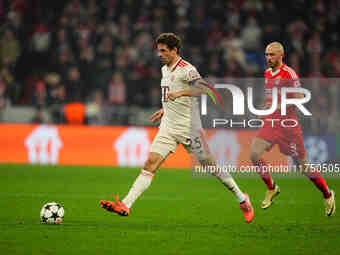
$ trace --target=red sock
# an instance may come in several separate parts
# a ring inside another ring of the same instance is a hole
[[[256,165],[260,167],[260,171],[258,172],[260,175],[262,179],[267,186],[269,190],[273,190],[275,187],[274,183],[271,177],[269,172],[265,170],[262,169],[262,166],[267,166],[267,163],[263,160],[262,159],[258,161]]]
[[[319,172],[316,171],[311,173],[306,174],[309,179],[313,182],[318,189],[322,192],[325,199],[329,198],[331,195],[331,193],[330,193],[327,185],[325,180],[321,175]]]

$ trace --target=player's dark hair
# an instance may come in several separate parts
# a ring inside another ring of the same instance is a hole
[[[156,42],[157,45],[161,43],[167,45],[170,50],[172,50],[175,48],[177,48],[177,54],[179,54],[181,46],[181,39],[176,34],[172,33],[162,33],[157,37]]]

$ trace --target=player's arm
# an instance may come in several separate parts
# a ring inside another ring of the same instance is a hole
[[[175,100],[176,98],[185,96],[192,97],[197,97],[201,95],[202,94],[206,94],[208,93],[208,89],[209,83],[202,79],[199,73],[196,69],[196,68],[192,66],[183,70],[182,77],[183,82],[188,83],[191,87],[185,90],[177,91],[176,91],[169,93],[168,94],[168,98],[171,100]]]
[[[293,98],[303,98],[306,96],[302,93],[297,92],[299,93],[294,93]]]
[[[208,82],[201,78],[191,81],[191,83],[190,96],[195,97],[197,97],[203,94],[207,94],[209,90],[208,87],[210,86]]]
[[[152,122],[156,122],[159,121],[162,117],[164,113],[164,111],[162,107],[161,109],[153,114],[150,118],[150,119]]]
[[[290,87],[295,88],[301,88],[301,83],[299,78],[297,74],[294,72],[295,73],[290,74],[289,79],[291,79],[290,86]],[[289,97],[292,98],[304,98],[305,96],[304,94],[299,92],[294,92],[296,93],[288,93],[290,94]]]
[[[198,79],[191,81],[190,82],[191,86],[190,89],[182,90],[168,93],[168,99],[173,100],[174,100],[179,97],[187,96],[192,97],[197,97],[201,95],[202,94],[207,94],[207,90],[208,90],[207,86],[210,84],[204,80],[205,79],[199,78]]]

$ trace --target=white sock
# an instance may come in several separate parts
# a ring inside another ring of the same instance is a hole
[[[131,208],[132,205],[143,192],[149,187],[151,183],[153,178],[153,174],[151,172],[144,170],[142,170],[140,174],[136,179],[129,192],[126,196],[122,201],[128,208]]]
[[[239,203],[244,202],[246,198],[244,194],[243,194],[234,180],[231,175],[226,173],[224,173],[215,175],[235,196]]]

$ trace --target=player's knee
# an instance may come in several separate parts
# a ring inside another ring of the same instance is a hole
[[[310,169],[310,164],[308,164],[308,162],[306,158],[299,159],[295,159],[294,157],[294,162],[297,169],[303,174],[307,176],[308,176],[313,172],[311,168]]]
[[[155,159],[151,157],[149,157],[145,163],[144,168],[144,170],[151,172],[155,172],[156,170],[154,166],[155,166]]]
[[[250,154],[251,160],[254,164],[258,163],[261,159],[263,155],[264,152],[269,150],[270,149],[272,145],[271,143],[259,138],[255,138],[253,141],[253,143],[251,145],[251,152]]]
[[[196,156],[198,159],[201,165],[204,166],[216,165],[216,161],[213,156],[209,153],[202,155],[196,155]]]
[[[253,163],[257,163],[261,159],[262,155],[261,153],[255,150],[251,150],[251,156],[250,154],[251,160]]]
[[[157,171],[158,167],[159,167],[160,159],[159,157],[151,153],[150,154],[147,160],[144,165],[144,170],[148,171],[153,173]]]

